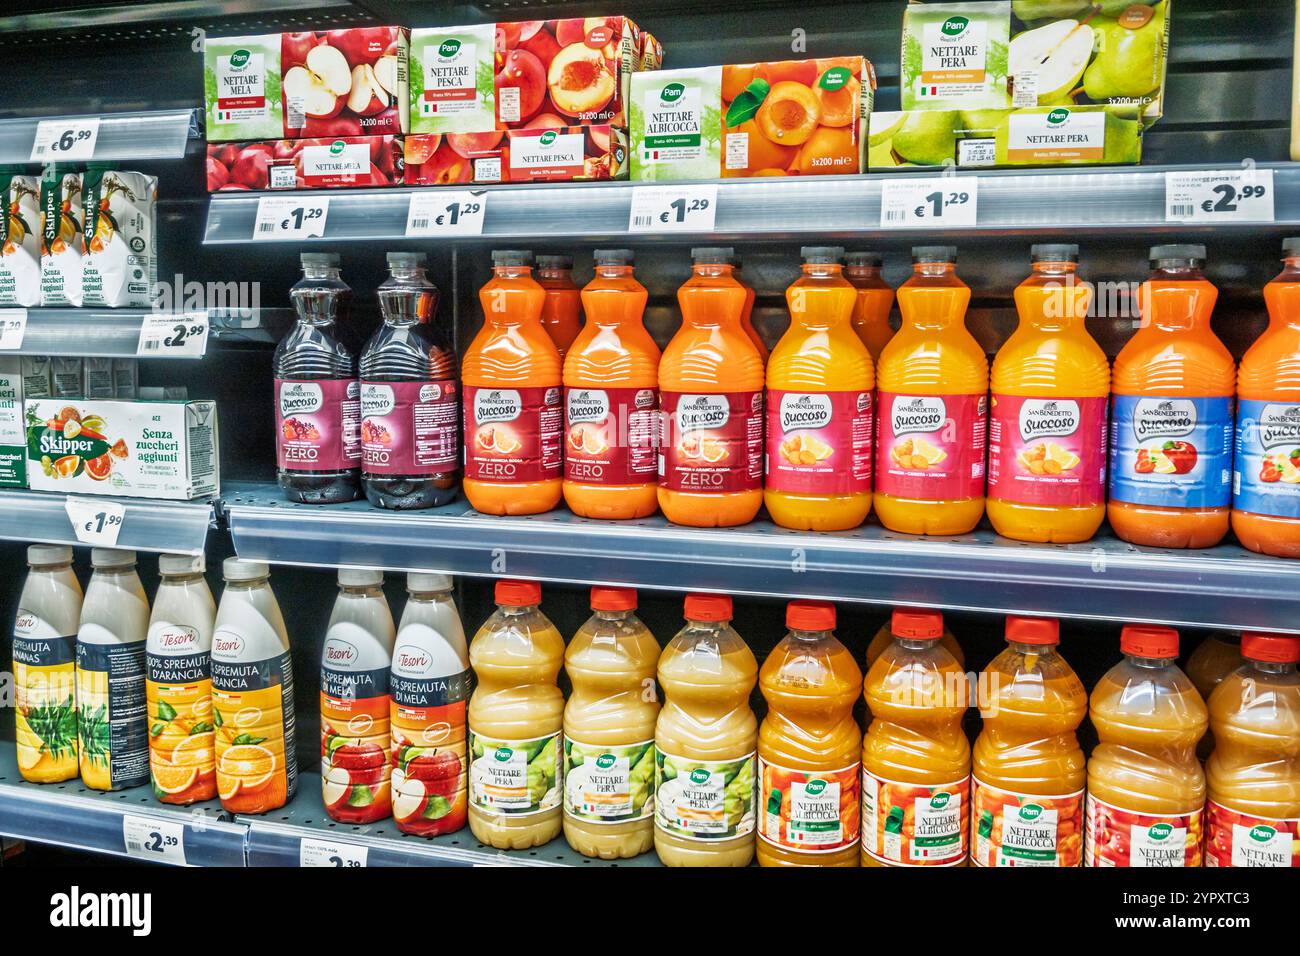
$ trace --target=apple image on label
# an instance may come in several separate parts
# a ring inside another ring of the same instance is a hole
[[[352,788],[349,770],[337,766],[329,769],[322,778],[322,796],[326,809],[332,811],[339,809],[346,804]]]
[[[363,63],[354,67],[351,76],[351,91],[347,99],[347,108],[359,116],[369,116],[378,114],[389,108],[391,101],[390,90],[381,83],[375,67]],[[390,74],[389,81],[394,87],[396,84],[394,67]]]
[[[306,63],[307,55],[319,42],[317,35],[313,32],[282,33],[281,42],[281,68],[286,69]]]
[[[462,766],[461,759],[450,749],[431,754],[422,754],[410,760],[407,765],[406,774],[408,778],[425,782],[432,793],[449,798],[456,790]]]
[[[285,73],[282,86],[285,98],[302,102],[304,114],[310,118],[327,119],[338,115],[347,103],[353,84],[353,73],[342,51],[323,43],[309,50],[303,65],[292,67]]]
[[[424,783],[417,779],[406,779],[398,786],[395,773],[394,779],[393,816],[398,823],[407,823],[419,818],[422,814],[428,802],[428,796]]]

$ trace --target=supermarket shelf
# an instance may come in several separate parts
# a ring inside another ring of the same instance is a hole
[[[98,116],[99,124],[93,161],[178,159],[185,155],[188,141],[201,137],[201,111],[194,109],[102,114]],[[29,163],[39,122],[46,117],[27,117],[0,120],[0,163]],[[56,117],[51,119],[81,120],[95,114],[81,114],[76,116]]]
[[[145,309],[57,308],[27,309],[27,324],[20,348],[0,354],[33,354],[58,356],[137,357],[141,328],[146,316],[155,314]],[[201,352],[170,356],[165,349],[139,357],[197,359],[202,357]]]
[[[628,585],[654,589],[719,591],[737,595],[797,597],[1007,613],[1044,614],[1098,620],[1164,623],[1175,625],[1300,631],[1300,563],[1251,554],[1232,544],[1193,553],[1133,547],[1106,534],[1081,545],[1033,545],[1007,540],[986,529],[953,539],[923,538],[891,533],[872,523],[850,532],[808,533],[785,530],[761,520],[738,529],[690,529],[673,526],[660,517],[624,522],[590,521],[560,510],[545,515],[503,518],[480,515],[463,502],[421,513],[384,513],[361,501],[332,507],[288,504],[272,484],[232,483],[220,502],[238,556],[289,565],[378,567],[391,570],[420,569],[486,577],[512,576],[559,583]]]
[[[213,508],[210,500],[188,502],[114,497],[107,499],[124,505],[125,511],[117,542],[117,547],[149,552],[202,553],[213,518]],[[58,493],[5,490],[0,492],[0,540],[79,545],[65,506],[66,496]]]

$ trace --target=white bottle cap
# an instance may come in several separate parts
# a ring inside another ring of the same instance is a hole
[[[417,572],[408,572],[407,585],[407,591],[421,593],[439,592],[451,590],[453,585],[453,580],[451,576],[445,573]]]
[[[60,545],[42,545],[38,544],[28,546],[27,555],[29,565],[36,566],[53,565],[72,562],[73,557],[72,547]]]
[[[256,580],[270,576],[269,566],[264,562],[242,560],[236,557],[229,557],[223,563],[223,577],[227,582]]]
[[[162,554],[159,558],[158,566],[160,574],[167,574],[178,575],[204,572],[206,567],[204,555],[200,554],[195,555],[177,554]]]
[[[91,563],[93,568],[111,568],[136,565],[136,552],[132,550],[101,548],[93,548],[91,554]]]
[[[362,587],[382,586],[384,578],[382,570],[376,569],[366,569],[344,568],[338,570],[338,582],[339,586]]]

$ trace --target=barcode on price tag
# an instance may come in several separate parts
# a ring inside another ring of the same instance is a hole
[[[77,540],[85,544],[98,547],[115,547],[125,519],[126,506],[120,502],[104,499],[81,498],[70,496],[65,499],[65,509]]]
[[[258,201],[253,236],[253,240],[289,240],[324,236],[329,207],[329,198],[296,196],[286,197],[262,196]]]
[[[1230,170],[1190,171],[1172,171],[1165,174],[1166,221],[1191,222],[1272,222],[1274,218],[1274,185],[1272,169],[1243,168]]]
[[[97,141],[100,122],[98,116],[78,119],[43,120],[38,123],[29,160],[33,162],[60,161],[85,161],[93,158]]]
[[[343,843],[338,843],[310,838],[302,838],[300,842],[300,850],[299,867],[325,867],[358,868],[367,866],[368,850],[367,846]]]
[[[955,177],[889,179],[882,181],[880,228],[913,229],[938,229],[976,226],[979,179],[973,176]]]
[[[186,865],[184,842],[184,827],[181,823],[146,817],[127,815],[123,817],[124,850],[128,856],[163,863]]]
[[[209,331],[209,324],[206,312],[184,313],[149,313],[143,316],[137,347],[137,355],[143,357],[166,358],[200,358],[204,355]]]
[[[21,348],[25,334],[25,330],[27,322],[27,309],[0,309],[0,351],[15,350]]]
[[[486,191],[457,191],[435,190],[412,194],[409,204],[405,235],[409,237],[468,235],[482,235],[488,197]]]
[[[630,232],[713,232],[718,202],[717,184],[704,185],[639,187],[633,188],[628,228]]]

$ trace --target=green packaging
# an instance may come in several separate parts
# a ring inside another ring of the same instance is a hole
[[[909,3],[904,13],[902,37],[900,94],[903,110],[932,109],[996,109],[1010,106],[1007,78],[1012,4],[1009,0],[994,2],[942,3]]]

